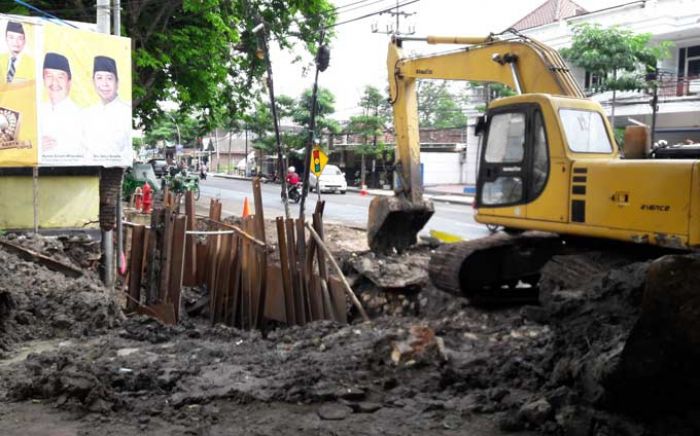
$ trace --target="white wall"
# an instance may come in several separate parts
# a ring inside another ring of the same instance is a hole
[[[420,152],[421,163],[423,164],[423,180],[424,186],[438,185],[443,184],[457,184],[465,178],[462,174],[464,170],[460,164],[460,157],[461,153],[457,152]]]

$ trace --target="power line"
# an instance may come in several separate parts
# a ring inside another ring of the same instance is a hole
[[[388,0],[375,0],[370,3],[364,4],[347,10],[339,11],[336,8],[336,12],[341,13],[346,13],[359,9],[365,8],[375,4],[380,3],[387,1]]]
[[[36,7],[21,0],[14,0],[15,3],[21,6],[25,7],[38,13],[47,18],[51,19],[56,20],[60,23],[74,28],[78,28],[71,24],[66,22],[60,18],[56,16],[42,10]]]
[[[388,12],[396,8],[405,6],[419,2],[421,0],[409,0],[399,4],[395,6],[371,13],[341,22],[337,22],[332,25],[326,28],[331,28],[350,23],[358,21],[377,15]]]
[[[338,6],[334,8],[337,12],[337,10],[352,6],[359,4],[365,3],[370,0],[360,0],[347,4]]]

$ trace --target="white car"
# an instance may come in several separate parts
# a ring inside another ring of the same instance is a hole
[[[312,190],[317,190],[320,188],[320,192],[339,192],[344,195],[347,191],[347,183],[345,179],[345,175],[336,165],[326,165],[322,173],[318,178],[312,173],[309,178],[309,185]]]

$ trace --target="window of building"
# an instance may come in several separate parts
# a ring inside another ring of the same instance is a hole
[[[585,76],[585,83],[584,85],[585,89],[594,89],[598,87],[602,84],[602,76],[599,75],[595,73],[593,73],[586,71]]]

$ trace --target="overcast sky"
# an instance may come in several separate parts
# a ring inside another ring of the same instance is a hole
[[[372,25],[376,24],[383,31],[392,18],[383,14],[336,27],[336,37],[331,44],[330,66],[319,78],[319,86],[330,89],[336,97],[336,119],[346,119],[358,113],[357,104],[366,85],[370,84],[383,90],[387,83],[386,60],[386,49],[389,39],[389,35],[372,32]],[[414,26],[416,36],[437,35],[453,35],[462,36],[483,35],[504,30],[542,4],[544,0],[420,0],[415,3],[402,7],[402,11],[416,14],[406,19],[401,18],[401,31],[405,32],[409,23]],[[298,98],[302,91],[312,86],[313,72],[304,77],[302,70],[303,63],[292,64],[293,59],[301,53],[301,49],[293,53],[274,50],[272,56],[275,93]],[[330,0],[339,8],[338,23],[389,8],[396,5],[396,0]],[[627,3],[631,0],[578,0],[578,4],[590,11]],[[420,43],[405,46],[406,50],[420,47]],[[401,4],[412,0],[400,0]],[[311,59],[305,56],[306,63]]]

